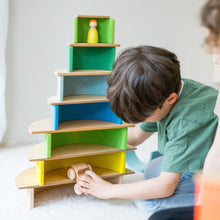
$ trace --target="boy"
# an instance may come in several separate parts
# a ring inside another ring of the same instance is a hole
[[[123,198],[136,199],[136,205],[141,209],[145,211],[154,211],[170,207],[193,205],[194,199],[194,187],[192,179],[192,174],[203,168],[205,157],[214,139],[217,123],[217,117],[213,112],[217,96],[217,90],[194,81],[185,79],[181,80],[180,73],[180,67],[176,55],[164,49],[147,46],[143,46],[125,50],[115,62],[112,73],[108,80],[108,86],[107,96],[110,101],[111,107],[114,113],[126,122],[137,123],[142,122],[139,127],[128,131],[128,144],[138,145],[148,138],[152,133],[158,131],[158,150],[164,156],[155,159],[150,162],[145,171],[145,180],[139,182],[126,184],[112,184],[105,181],[99,177],[92,171],[88,171],[77,183],[78,190],[82,192],[96,196],[103,199],[116,198]]]
[[[201,19],[201,24],[204,28],[206,33],[205,43],[209,48],[210,51],[213,55],[213,63],[216,65],[220,65],[220,0],[208,0],[202,8],[200,17]],[[212,147],[208,153],[204,165],[203,176],[211,175],[209,174],[215,172],[215,174],[220,172],[220,127],[218,123],[218,125],[215,138]],[[186,207],[180,208],[170,209],[157,212],[150,217],[150,220],[180,220],[181,218],[185,220],[193,220],[194,213],[194,206]],[[216,105],[214,111],[219,118],[220,116],[220,95],[218,95]],[[198,204],[203,204],[200,194]],[[203,191],[203,181],[202,184],[201,191]],[[201,206],[200,209],[201,211],[204,206]],[[215,214],[219,211],[216,209]],[[215,216],[218,218],[218,215]]]

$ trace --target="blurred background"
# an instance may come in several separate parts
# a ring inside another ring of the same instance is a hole
[[[76,14],[103,15],[109,15],[115,19],[115,43],[120,43],[121,47],[116,49],[117,53],[116,56],[127,47],[143,45],[151,45],[165,48],[177,54],[181,64],[182,77],[189,78],[217,87],[218,86],[214,83],[212,57],[203,45],[204,32],[200,25],[199,14],[202,5],[204,4],[205,0],[198,0],[194,1],[190,0],[135,0],[113,0],[109,1],[105,0],[23,0],[10,0],[8,6],[9,10],[8,19],[8,31],[6,49],[6,64],[7,68],[6,77],[6,101],[5,105],[7,124],[7,128],[2,141],[3,145],[7,144],[10,145],[42,141],[44,137],[43,135],[32,135],[28,133],[28,126],[34,121],[50,117],[50,107],[47,103],[47,99],[52,96],[56,95],[57,81],[56,77],[54,73],[56,69],[65,68],[67,64],[67,43],[72,42],[73,33],[73,18]],[[153,145],[156,145],[156,137],[153,137]],[[3,101],[0,105],[4,106]]]

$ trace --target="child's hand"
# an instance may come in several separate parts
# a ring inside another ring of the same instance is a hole
[[[91,170],[87,170],[85,173],[76,184],[76,189],[81,192],[88,195],[92,195],[102,199],[107,199],[111,198],[112,184],[104,180],[92,171]]]

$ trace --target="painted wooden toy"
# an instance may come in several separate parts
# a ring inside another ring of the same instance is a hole
[[[73,164],[72,163],[71,168],[68,169],[67,174],[68,178],[72,180],[76,180],[76,181],[88,170],[92,170],[92,169],[91,165],[87,164],[83,162],[78,162]],[[76,183],[74,186],[74,190],[77,195],[81,195],[82,193],[77,190]]]
[[[51,106],[51,118],[43,119],[33,122],[28,129],[31,134],[44,134],[44,142],[36,145],[30,148],[27,153],[28,159],[36,163],[36,166],[27,169],[21,172],[16,178],[16,186],[20,189],[27,189],[28,208],[34,208],[36,195],[49,189],[60,187],[64,185],[69,185],[74,186],[74,190],[76,194],[81,195],[80,189],[78,183],[87,170],[92,170],[99,176],[109,182],[115,184],[121,183],[123,176],[135,173],[125,167],[125,163],[131,161],[132,169],[134,166],[135,153],[126,155],[126,151],[133,151],[137,148],[132,146],[127,146],[127,137],[128,127],[134,127],[134,125],[125,123],[112,112],[106,94],[108,86],[107,81],[112,69],[115,59],[116,47],[120,47],[120,44],[115,44],[114,41],[115,20],[109,16],[97,15],[77,15],[74,19],[73,42],[68,43],[68,51],[67,69],[63,69],[56,71],[58,85],[57,90],[57,95],[48,99],[48,102]]]
[[[89,24],[90,28],[88,32],[87,41],[89,43],[98,43],[98,33],[96,28],[97,24],[97,21],[95,19],[91,19],[93,20],[90,20]]]

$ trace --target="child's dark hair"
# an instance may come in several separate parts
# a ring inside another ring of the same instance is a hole
[[[180,66],[179,62],[175,54],[164,49],[150,46],[140,46],[142,47],[131,48],[126,50],[119,56],[114,64],[112,73],[108,79],[108,84],[107,97],[110,101],[110,104],[113,112],[124,121],[130,123],[138,123],[144,121],[154,113],[157,108],[161,108],[164,102],[172,92],[178,93],[181,85]]]
[[[205,38],[205,42],[210,48],[211,49],[215,47],[220,47],[220,1],[218,0],[208,0],[201,10],[201,25],[207,28],[208,28],[209,32],[208,36]]]

